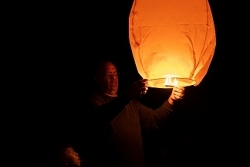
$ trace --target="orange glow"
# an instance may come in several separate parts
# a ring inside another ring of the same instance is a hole
[[[143,78],[148,78],[150,87],[166,88],[171,87],[176,83],[180,86],[198,85],[202,80],[206,74],[214,54],[216,43],[215,29],[211,11],[208,0],[134,0],[130,13],[129,20],[129,36],[130,44],[134,59],[138,72]],[[171,73],[172,77],[166,81],[166,77],[170,75]]]

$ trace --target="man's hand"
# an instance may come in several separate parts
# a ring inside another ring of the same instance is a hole
[[[170,96],[168,99],[168,101],[171,105],[175,105],[174,104],[175,101],[179,101],[179,100],[183,99],[185,91],[185,88],[183,87],[174,87]]]
[[[125,93],[131,100],[140,98],[141,96],[145,95],[148,89],[148,80],[146,79],[143,79],[139,80],[135,82],[129,87]]]

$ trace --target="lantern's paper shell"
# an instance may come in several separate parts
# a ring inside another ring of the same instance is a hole
[[[196,86],[200,83],[206,74],[214,54],[216,44],[215,29],[212,14],[208,0],[134,0],[129,17],[129,40],[134,59],[138,72],[143,78],[147,78],[151,87],[165,88],[164,83],[167,75],[175,75],[178,81],[178,85],[183,86],[195,85]]]

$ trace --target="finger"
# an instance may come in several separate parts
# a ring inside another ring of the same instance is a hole
[[[137,82],[138,86],[143,86],[144,85],[144,81],[142,80],[138,80]]]
[[[183,87],[174,87],[175,92],[176,91],[180,91],[181,92],[185,90],[185,88]]]
[[[174,92],[175,94],[180,95],[184,94],[185,93],[181,90],[178,90]]]
[[[141,94],[142,97],[144,95],[148,92],[146,91],[142,91]]]
[[[181,99],[185,96],[182,94],[180,94],[178,95],[179,99]]]
[[[182,93],[177,93],[176,95],[179,97],[183,97],[185,95]]]
[[[146,94],[148,89],[147,87],[142,87],[140,90],[140,95],[142,96]]]

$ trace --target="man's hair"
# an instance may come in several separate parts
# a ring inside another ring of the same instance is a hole
[[[100,62],[96,63],[94,76],[95,76],[99,73],[100,73],[106,63],[110,63],[113,64],[117,69],[116,63],[110,60],[101,60],[103,61],[98,61]]]
[[[88,91],[95,92],[99,92],[100,90],[100,85],[98,85],[98,83],[96,81],[96,77],[99,77],[97,76],[102,75],[101,73],[105,64],[108,63],[112,63],[116,68],[118,70],[115,62],[114,62],[110,60],[101,60],[99,61],[98,61],[94,64],[93,69],[91,75],[91,85],[90,83]]]

